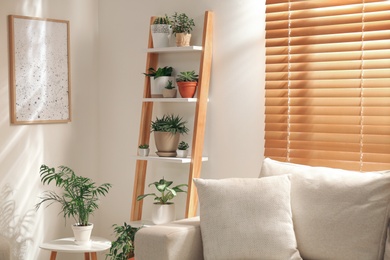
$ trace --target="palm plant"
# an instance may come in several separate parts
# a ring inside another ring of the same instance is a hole
[[[66,166],[59,166],[58,171],[43,164],[40,168],[41,183],[49,185],[53,180],[56,186],[63,189],[63,194],[59,195],[53,191],[45,191],[39,203],[34,207],[38,210],[41,205],[46,202],[50,202],[49,206],[56,202],[61,204],[61,211],[65,219],[68,217],[73,217],[79,226],[87,226],[89,223],[89,218],[98,207],[98,200],[100,195],[105,196],[112,185],[108,183],[105,183],[99,186],[89,178],[76,175],[73,170]]]
[[[154,185],[157,190],[162,194],[159,196],[154,193],[152,193],[141,195],[137,197],[137,201],[141,200],[146,197],[149,196],[155,196],[154,200],[158,202],[156,203],[163,204],[169,204],[169,201],[173,199],[179,192],[185,192],[187,191],[181,189],[181,187],[186,187],[189,185],[185,184],[181,184],[171,188],[169,187],[174,183],[171,181],[167,181],[163,178],[158,181],[159,182],[154,182],[149,184],[148,187]]]

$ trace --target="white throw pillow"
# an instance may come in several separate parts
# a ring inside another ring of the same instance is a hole
[[[294,225],[299,251],[303,258],[320,260],[324,259],[339,260],[352,259],[356,260],[383,259],[384,254],[387,228],[389,221],[390,187],[390,175],[383,172],[362,173],[323,167],[313,167],[302,165],[275,161],[267,158],[263,163],[262,171],[260,176],[268,176],[284,174],[291,174],[291,203]]]
[[[255,178],[241,179],[237,178],[217,180],[194,179],[199,194],[200,208],[201,230],[205,260],[252,259],[261,260],[302,259],[299,254],[293,228],[290,201],[290,181],[288,176],[279,176],[259,179]]]

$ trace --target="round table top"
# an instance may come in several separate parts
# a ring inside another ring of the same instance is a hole
[[[87,245],[77,245],[74,241],[74,237],[69,237],[67,238],[63,238],[44,243],[40,245],[40,248],[47,250],[49,250],[59,252],[78,253],[97,252],[106,250],[110,248],[112,243],[108,240],[100,237],[91,237],[91,243]]]

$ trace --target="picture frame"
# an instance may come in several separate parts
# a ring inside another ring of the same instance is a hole
[[[71,122],[71,98],[70,63],[70,36],[69,21],[14,15],[9,15],[9,38],[10,60],[10,98],[11,124],[65,123]]]

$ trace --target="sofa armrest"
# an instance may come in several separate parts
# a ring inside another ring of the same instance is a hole
[[[203,249],[200,228],[200,224],[199,217],[192,218],[175,221],[168,224],[159,225],[142,228],[136,233],[135,240],[135,258],[138,260],[149,260],[153,259],[166,260],[203,260]]]

